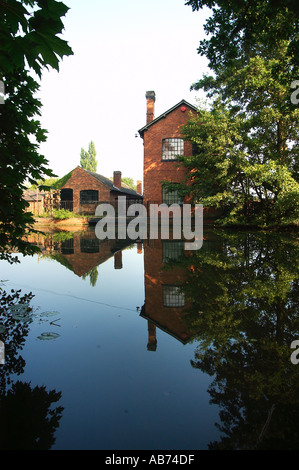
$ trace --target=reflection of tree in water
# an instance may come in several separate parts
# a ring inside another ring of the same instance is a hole
[[[25,362],[18,351],[22,349],[29,331],[29,326],[32,320],[30,302],[34,296],[30,293],[22,296],[20,290],[8,294],[0,289],[0,340],[5,344],[5,364],[0,366],[0,450],[15,450],[19,449],[28,450],[49,450],[55,441],[54,433],[59,424],[63,408],[59,406],[51,410],[51,405],[61,399],[61,393],[54,391],[47,392],[45,388],[37,386],[32,388],[30,383],[23,383],[19,381],[12,383],[11,374],[18,375],[24,373]]]
[[[95,287],[97,282],[98,276],[98,266],[96,266],[86,273],[82,275],[82,277],[84,280],[88,278],[89,276],[90,284],[93,287]]]
[[[0,406],[0,418],[3,435],[1,439],[0,449],[15,450],[19,449],[28,450],[47,450],[51,448],[55,441],[54,434],[59,425],[59,421],[61,417],[63,409],[61,406],[51,410],[51,406],[61,398],[61,393],[53,391],[47,392],[45,388],[37,386],[32,388],[30,383],[24,383],[17,381],[5,395],[1,397]]]
[[[290,345],[299,335],[298,304],[299,300],[298,265],[298,243],[289,236],[256,233],[252,234],[231,235],[227,234],[214,243],[205,243],[202,249],[191,254],[187,264],[190,274],[185,292],[193,301],[193,311],[189,313],[188,319],[200,333],[199,344],[191,365],[215,377],[209,389],[212,403],[220,406],[221,431],[224,437],[220,441],[210,445],[210,449],[299,449],[299,432],[298,428],[299,408],[299,395],[298,366],[291,364],[290,357],[292,352]]]

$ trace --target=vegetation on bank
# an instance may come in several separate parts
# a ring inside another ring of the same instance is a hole
[[[73,218],[86,218],[87,216],[83,214],[74,213],[74,212],[64,209],[53,209],[53,211],[49,212],[45,212],[37,217],[37,219],[39,218],[43,219],[44,218],[50,218],[54,220],[65,220]]]

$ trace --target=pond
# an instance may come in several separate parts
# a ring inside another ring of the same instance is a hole
[[[299,365],[294,341],[299,340],[298,293],[298,241],[294,235],[286,233],[205,231],[201,250],[185,252],[183,240],[145,240],[140,242],[109,240],[99,241],[92,229],[75,232],[52,232],[32,235],[31,242],[40,246],[40,253],[31,257],[18,256],[19,264],[0,261],[1,299],[0,336],[3,346],[4,363],[0,365],[0,414],[2,426],[1,449],[82,450],[131,450],[299,449],[298,421],[299,415]]]

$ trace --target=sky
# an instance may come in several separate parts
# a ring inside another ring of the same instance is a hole
[[[209,14],[208,10],[193,13],[191,6],[185,6],[185,0],[63,0],[70,9],[63,19],[64,27],[63,37],[73,49],[74,55],[62,59],[59,72],[52,70],[44,72],[39,93],[42,104],[41,124],[48,132],[48,141],[40,146],[40,151],[47,159],[50,167],[57,176],[61,177],[80,164],[80,148],[87,150],[90,140],[94,142],[97,153],[97,172],[111,178],[114,170],[121,171],[123,176],[133,178],[135,182],[143,179],[143,142],[137,131],[146,124],[146,91],[152,90],[156,92],[155,118],[184,99],[195,106],[201,96],[195,91],[190,91],[191,85],[209,72],[207,59],[196,52],[200,41],[205,37],[204,24]]]

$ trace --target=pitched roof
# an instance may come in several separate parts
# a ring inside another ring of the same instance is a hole
[[[44,192],[38,191],[38,193],[37,194],[37,190],[29,190],[29,189],[23,191],[23,195],[22,197],[25,201],[30,202],[35,202],[40,201],[43,197],[44,199],[45,194]]]
[[[141,137],[143,138],[143,135],[146,130],[151,126],[161,119],[164,118],[170,113],[180,106],[184,105],[189,107],[195,111],[197,111],[197,108],[193,105],[189,103],[183,99],[184,100],[182,100],[174,106],[147,124],[138,131]]]
[[[111,190],[123,193],[134,196],[142,196],[123,182],[121,184],[121,188],[117,188],[113,183],[111,179],[99,174],[90,171],[88,170],[84,170],[86,171],[92,176],[106,186]]]
[[[121,185],[121,189],[117,188],[113,183],[112,179],[108,178],[104,176],[90,171],[82,168],[83,167],[78,166],[77,167],[86,172],[110,189],[110,190],[130,195],[134,197],[142,197],[142,195],[124,183],[122,181]],[[55,186],[58,189],[65,185],[68,180],[71,177],[73,170],[70,172],[58,181]]]

